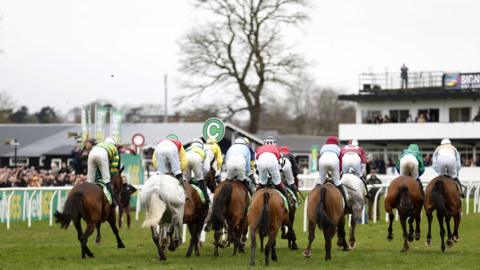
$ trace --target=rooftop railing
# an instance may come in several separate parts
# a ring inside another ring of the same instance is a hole
[[[391,89],[414,88],[416,89],[421,88],[428,88],[443,87],[443,78],[444,72],[438,71],[423,71],[419,72],[407,72],[408,84],[402,88],[402,80],[400,72],[369,73],[364,73],[360,74],[359,79],[359,89],[362,91],[371,91]]]

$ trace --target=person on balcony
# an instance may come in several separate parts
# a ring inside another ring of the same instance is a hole
[[[401,68],[401,89],[407,89],[408,87],[408,68],[404,63]]]

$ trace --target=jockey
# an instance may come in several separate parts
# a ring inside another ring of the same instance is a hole
[[[259,189],[263,188],[267,184],[269,176],[270,175],[272,181],[275,186],[289,202],[291,208],[292,204],[288,198],[287,192],[284,185],[281,181],[280,170],[281,168],[279,162],[281,158],[280,152],[278,148],[277,141],[274,137],[268,136],[264,141],[264,145],[257,148],[256,153],[257,166],[259,175]]]
[[[120,169],[120,156],[117,147],[117,141],[115,137],[107,137],[105,141],[94,146],[90,152],[88,156],[87,181],[92,182],[96,181],[103,182],[113,198],[113,192],[112,187],[110,184],[111,174],[119,173]],[[100,175],[96,174],[99,170]]]
[[[281,157],[280,161],[281,167],[281,171],[285,177],[286,182],[289,188],[293,191],[294,195],[298,198],[298,188],[295,182],[295,179],[298,174],[298,169],[294,158],[287,147],[283,146],[279,148],[279,149],[281,153]]]
[[[205,149],[207,153],[208,158],[210,162],[214,159],[216,161],[212,164],[214,165],[215,175],[216,180],[217,184],[221,182],[221,172],[223,161],[223,156],[220,148],[215,138],[209,138],[206,143],[205,145]]]
[[[400,157],[396,164],[396,168],[400,175],[408,176],[408,167],[413,164],[414,168],[414,172],[410,172],[412,177],[417,180],[421,188],[423,194],[423,186],[420,180],[420,176],[424,173],[425,169],[423,158],[423,156],[417,144],[410,144],[406,149],[402,150]]]
[[[249,145],[249,141],[246,137],[241,137],[236,139],[232,145],[228,150],[226,154],[226,160],[227,180],[232,180],[235,178],[241,181],[246,187],[250,195],[253,195],[252,185],[254,182],[253,174],[255,170],[254,163],[252,168],[252,162],[251,164],[252,156],[252,151]],[[253,153],[253,158],[255,158],[254,151]],[[252,183],[248,182],[252,181]]]
[[[339,157],[340,151],[338,138],[335,136],[329,136],[326,141],[325,146],[324,144],[320,150],[320,155],[318,167],[320,176],[318,184],[322,185],[326,182],[328,172],[330,171],[334,184],[340,191],[344,200],[345,206],[347,212],[352,212],[351,208],[346,196],[347,193],[342,183],[340,176],[340,162]]]
[[[458,177],[459,170],[461,169],[461,163],[460,156],[457,150],[451,143],[450,139],[443,139],[440,144],[436,149],[433,155],[433,169],[440,175],[447,175],[451,177],[458,184],[459,188],[462,198],[465,197],[463,192],[462,185],[459,180]]]
[[[187,166],[186,154],[182,144],[179,140],[177,136],[173,135],[169,135],[166,139],[162,139],[158,144],[155,149],[152,160],[152,164],[157,168],[157,172],[161,174],[165,174],[172,173],[179,182],[185,190],[185,186],[183,180],[182,171],[184,171]]]
[[[360,178],[364,184],[367,196],[368,198],[368,190],[365,177],[366,173],[366,156],[365,152],[362,147],[359,146],[357,139],[352,139],[341,149],[339,157],[341,166],[340,166],[342,173],[350,173],[353,169],[353,174]]]
[[[207,188],[205,182],[204,176],[204,172],[208,172],[210,169],[210,164],[207,155],[206,151],[204,149],[204,145],[201,139],[197,138],[192,140],[190,147],[186,149],[187,162],[187,166],[185,172],[184,179],[187,181],[191,180],[192,176],[192,171],[205,198],[205,202],[208,204],[210,203],[210,199],[208,195]]]
[[[292,166],[292,172],[295,180],[299,173],[299,169],[296,161],[294,156],[290,151],[288,147],[289,146],[282,146],[278,148],[283,156],[284,155],[290,162]]]

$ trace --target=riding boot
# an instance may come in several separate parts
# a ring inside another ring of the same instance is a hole
[[[203,179],[199,179],[198,182],[198,184],[205,198],[206,205],[207,204],[211,203],[210,202],[210,200],[207,189],[205,182],[205,180]]]
[[[297,193],[298,189],[297,186],[294,184],[293,184],[289,186],[290,190],[292,191],[294,195],[298,202],[298,191]]]
[[[420,178],[415,179],[417,180],[420,186],[422,196],[424,197],[425,196],[422,182],[421,182]]]
[[[288,193],[286,189],[286,188],[283,183],[281,183],[275,186],[277,190],[279,190],[282,194],[287,200],[289,207],[289,208],[293,207],[293,204],[289,198]]]
[[[221,182],[221,174],[217,174],[219,175],[216,175],[215,180],[215,181],[218,186]]]
[[[361,179],[363,184],[365,188],[366,196],[364,197],[369,198],[370,198],[370,196],[366,181],[365,176],[363,176],[359,179]]]
[[[251,186],[248,180],[249,179],[244,179],[243,181],[239,181],[243,184],[244,184],[245,188],[246,187],[249,194],[251,197],[253,194],[253,189],[252,191]]]
[[[110,182],[106,183],[105,184],[105,185],[111,196],[112,200],[112,207],[115,208],[116,206],[116,201],[114,195],[113,188]]]
[[[183,188],[186,200],[190,200],[188,193],[187,194],[186,189],[183,178],[183,174],[182,173],[178,173],[180,174],[175,175],[175,177],[178,181],[179,183],[182,187]]]
[[[458,187],[460,192],[461,198],[465,198],[465,196],[462,186],[461,182],[460,182],[458,177],[456,177],[453,179],[458,185]]]
[[[345,186],[343,184],[339,184],[341,185],[336,186],[339,190],[340,191],[342,196],[344,200],[345,206],[345,212],[348,213],[352,213],[353,211],[351,207],[349,202],[348,202],[346,194],[347,194],[346,189],[345,191]]]

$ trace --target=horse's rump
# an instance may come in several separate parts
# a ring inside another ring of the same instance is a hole
[[[230,198],[233,190],[232,183],[229,181],[225,181],[217,187],[217,191],[215,193],[212,210],[212,227],[215,231],[220,230],[223,226],[225,222],[225,214],[228,208],[230,202]]]
[[[399,211],[400,215],[405,216],[411,216],[413,212],[414,206],[410,196],[409,190],[407,186],[403,186],[399,188],[397,198],[397,203],[396,203],[398,211]]]
[[[318,226],[319,224],[320,229],[327,228],[335,226],[334,222],[332,221],[326,211],[325,206],[326,194],[326,190],[327,190],[325,186],[321,186],[323,187],[320,187],[320,196],[319,201],[317,205],[316,210],[317,219],[316,219]]]

